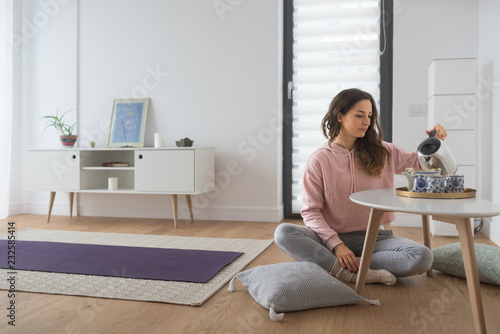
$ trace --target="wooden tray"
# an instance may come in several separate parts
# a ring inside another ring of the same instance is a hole
[[[464,192],[452,193],[422,193],[412,192],[408,191],[407,187],[400,187],[396,189],[397,195],[406,197],[419,198],[443,199],[456,199],[471,198],[476,196],[476,190],[471,188],[464,188]]]

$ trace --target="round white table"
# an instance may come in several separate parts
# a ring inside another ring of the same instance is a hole
[[[410,198],[397,195],[394,188],[388,189],[378,189],[359,192],[350,195],[351,201],[371,208],[358,276],[355,288],[356,292],[361,294],[366,278],[382,216],[386,212],[404,212],[422,215],[422,220],[425,245],[430,248],[429,215],[432,215],[433,219],[456,225],[458,231],[464,264],[476,333],[486,333],[484,314],[480,291],[480,285],[474,249],[470,219],[480,217],[490,217],[500,215],[500,206],[490,201],[476,197],[463,199],[438,199]],[[426,275],[432,276],[432,267]]]

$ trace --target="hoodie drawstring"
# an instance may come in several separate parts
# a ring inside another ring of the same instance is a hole
[[[352,194],[356,192],[355,173],[354,151],[355,150],[350,151],[346,150],[347,153],[349,157],[350,170],[351,182],[350,194]]]

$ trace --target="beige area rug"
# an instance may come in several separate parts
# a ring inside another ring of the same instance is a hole
[[[272,239],[264,240],[188,237],[111,233],[42,230],[30,228],[16,231],[16,240],[44,241],[108,245],[188,249],[244,252],[241,256],[220,271],[210,280],[205,284],[170,281],[133,279],[120,277],[120,272],[116,269],[116,277],[110,277],[54,273],[27,271],[17,270],[15,285],[17,291],[97,297],[116,299],[162,302],[195,306],[201,305],[228,282],[232,277],[243,269],[273,243]],[[13,270],[0,269],[0,289],[9,290],[9,282],[4,278]],[[7,239],[7,235],[1,235],[0,239]]]

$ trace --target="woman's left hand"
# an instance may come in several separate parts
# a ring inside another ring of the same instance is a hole
[[[445,129],[442,125],[438,124],[436,125],[435,125],[433,129],[426,131],[426,134],[429,135],[432,130],[436,130],[435,137],[444,141],[447,136],[446,130]]]

